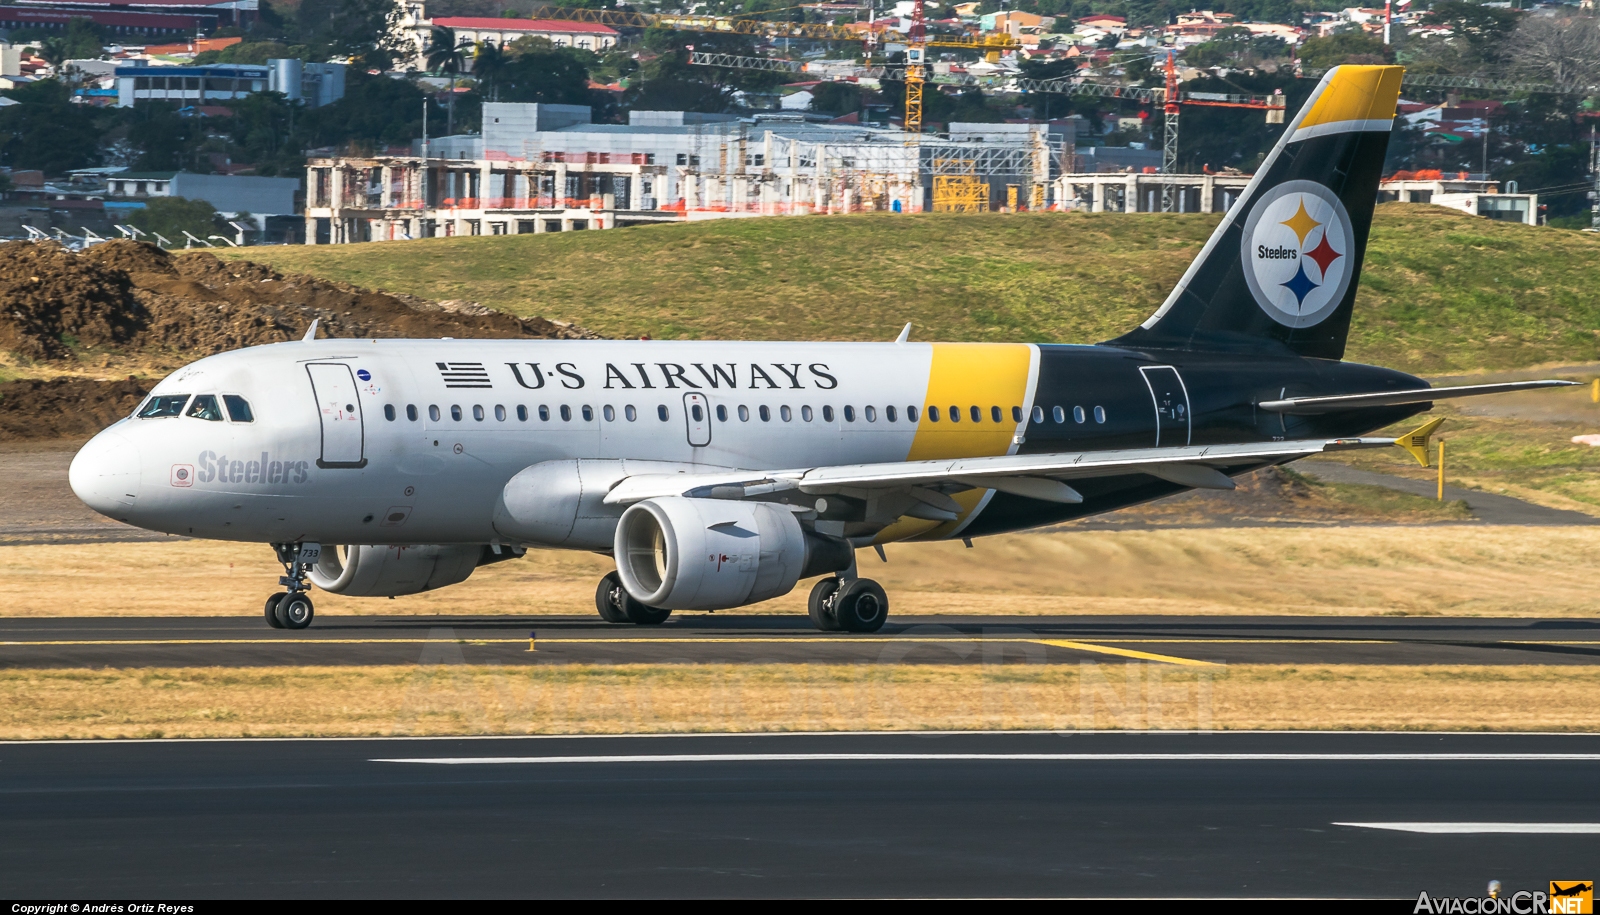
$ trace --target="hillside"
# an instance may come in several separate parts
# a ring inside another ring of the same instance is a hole
[[[468,300],[521,315],[541,315],[579,324],[607,337],[889,340],[910,320],[917,340],[1095,342],[1140,323],[1167,293],[1218,219],[1204,215],[926,214],[916,216],[745,219],[581,233],[420,240],[331,247],[256,248],[224,254],[362,286],[438,300]],[[1491,222],[1428,206],[1386,203],[1378,208],[1348,357],[1428,373],[1511,368],[1551,362],[1589,362],[1600,357],[1600,237],[1578,232]]]

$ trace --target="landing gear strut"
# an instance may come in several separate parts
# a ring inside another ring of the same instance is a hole
[[[310,625],[314,617],[314,606],[308,594],[309,587],[306,582],[306,570],[318,560],[321,547],[317,544],[273,543],[278,561],[285,567],[285,573],[278,581],[288,589],[286,593],[272,595],[265,601],[265,620],[272,628],[303,629]]]
[[[615,623],[632,623],[644,625],[655,625],[663,622],[671,615],[671,610],[651,607],[633,598],[622,585],[619,573],[614,570],[602,578],[596,590],[596,604],[599,614],[605,621]]]
[[[889,605],[885,590],[876,581],[859,578],[823,578],[813,587],[808,602],[809,615],[815,627],[823,631],[844,631],[866,633],[879,631],[886,621]]]

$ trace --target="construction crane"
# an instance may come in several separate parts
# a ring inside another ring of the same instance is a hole
[[[924,0],[914,0],[913,13],[906,55],[905,80],[905,111],[903,129],[910,134],[920,134],[922,129],[922,108],[926,38]]]

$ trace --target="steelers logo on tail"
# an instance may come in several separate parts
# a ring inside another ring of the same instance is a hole
[[[1292,328],[1312,327],[1327,318],[1337,307],[1347,291],[1352,274],[1353,230],[1345,207],[1330,189],[1314,181],[1296,180],[1269,189],[1253,207],[1244,226],[1241,251],[1247,283],[1259,306],[1277,322]]]

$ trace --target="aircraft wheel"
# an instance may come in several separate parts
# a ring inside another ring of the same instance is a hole
[[[646,625],[659,625],[668,619],[672,611],[668,609],[658,608],[648,606],[630,596],[626,596],[624,606],[628,619],[635,624]]]
[[[808,601],[808,613],[815,628],[821,631],[840,631],[841,627],[833,613],[830,600],[840,588],[840,579],[827,577],[818,581],[811,590]]]
[[[597,587],[595,598],[598,613],[603,620],[610,623],[625,623],[630,621],[623,604],[630,599],[621,583],[619,573],[614,571],[604,576]]]
[[[276,615],[283,628],[297,630],[306,628],[312,623],[314,616],[314,606],[308,595],[302,592],[285,594],[276,606]]]
[[[885,591],[877,582],[867,579],[858,578],[842,584],[833,602],[834,615],[841,629],[852,632],[866,633],[878,631],[885,623],[889,607]]]
[[[268,597],[265,603],[265,620],[270,627],[276,629],[280,629],[284,627],[277,615],[277,606],[286,595],[281,593],[277,593]]]

